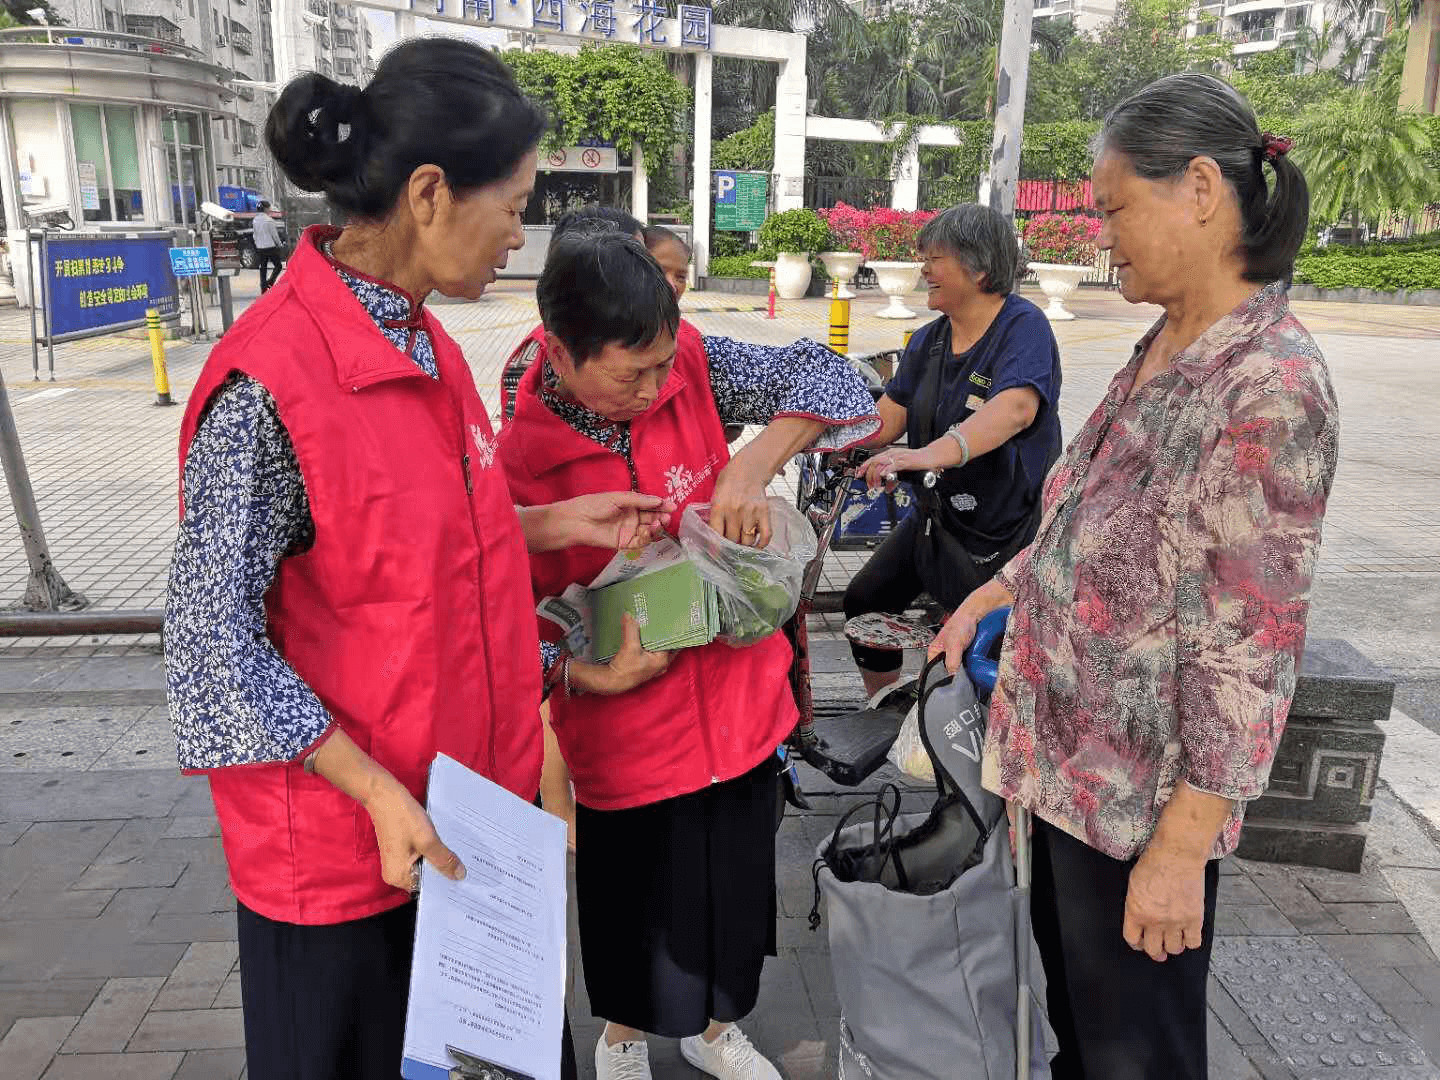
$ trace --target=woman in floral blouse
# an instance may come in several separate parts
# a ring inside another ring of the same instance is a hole
[[[1200,1080],[1206,1076],[1206,988],[1220,858],[1235,848],[1246,802],[1263,793],[1294,690],[1322,519],[1336,465],[1338,414],[1324,358],[1288,306],[1284,289],[1309,216],[1306,179],[1286,155],[1290,142],[1259,130],[1249,105],[1226,83],[1206,75],[1180,75],[1157,81],[1116,108],[1099,136],[1092,186],[1105,222],[1101,237],[1127,300],[1165,308],[1047,480],[1044,513],[1035,541],[956,612],[931,650],[954,666],[986,611],[1013,607],[983,760],[985,785],[1035,814],[1033,919],[1049,982],[1050,1016],[1062,1041],[1053,1076],[1097,1080]]]

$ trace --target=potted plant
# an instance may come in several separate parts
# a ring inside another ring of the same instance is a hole
[[[830,245],[830,230],[814,210],[794,209],[769,215],[760,229],[760,248],[765,258],[774,258],[777,293],[781,298],[791,300],[805,297],[812,276],[811,255],[828,249]]]
[[[1095,241],[1102,227],[1098,219],[1087,215],[1048,213],[1033,218],[1025,227],[1023,237],[1030,263],[1028,267],[1036,273],[1042,290],[1050,300],[1044,314],[1052,321],[1073,320],[1076,316],[1064,306],[1064,301],[1072,295],[1086,274],[1093,271],[1097,252]]]
[[[821,252],[820,257],[828,275],[839,283],[838,299],[855,299],[855,293],[849,289],[849,282],[853,280],[864,260],[861,248],[861,236],[868,219],[868,213],[838,201],[834,208],[816,211],[829,228],[832,243],[837,250]]]
[[[901,211],[888,208],[875,208],[868,212],[868,219],[861,230],[860,241],[866,265],[875,272],[879,286],[890,299],[889,305],[877,313],[880,318],[913,319],[917,315],[903,304],[902,297],[914,291],[919,283],[921,268],[917,246],[918,233],[936,214],[932,211]]]

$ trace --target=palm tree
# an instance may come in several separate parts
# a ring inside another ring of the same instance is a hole
[[[861,19],[854,9],[843,0],[714,0],[713,19],[718,24],[785,32],[800,32],[820,36],[840,45],[842,52],[850,52],[861,30]],[[774,70],[769,64],[743,61],[725,61],[716,70],[734,83],[755,116],[774,104]],[[806,64],[811,96],[815,96],[816,84],[813,65]]]
[[[1377,220],[1390,212],[1412,212],[1440,196],[1440,182],[1427,167],[1424,156],[1432,145],[1418,116],[1394,109],[1379,94],[1356,90],[1302,121],[1294,152],[1310,184],[1312,220],[1326,225],[1349,216],[1357,228],[1362,220]]]

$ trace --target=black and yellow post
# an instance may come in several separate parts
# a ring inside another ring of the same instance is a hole
[[[904,333],[902,343],[902,348],[907,348],[914,332],[914,329],[907,329]]]
[[[171,396],[165,357],[164,338],[158,311],[152,308],[146,311],[146,325],[151,348],[153,372],[157,406],[168,406],[174,404]]]
[[[839,297],[840,281],[836,279],[834,286],[830,308],[829,337],[830,348],[842,354],[848,353],[850,318],[850,301]]]

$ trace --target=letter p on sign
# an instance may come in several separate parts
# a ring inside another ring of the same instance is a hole
[[[735,198],[736,178],[733,173],[718,173],[716,177],[716,201],[723,204],[733,202]]]

